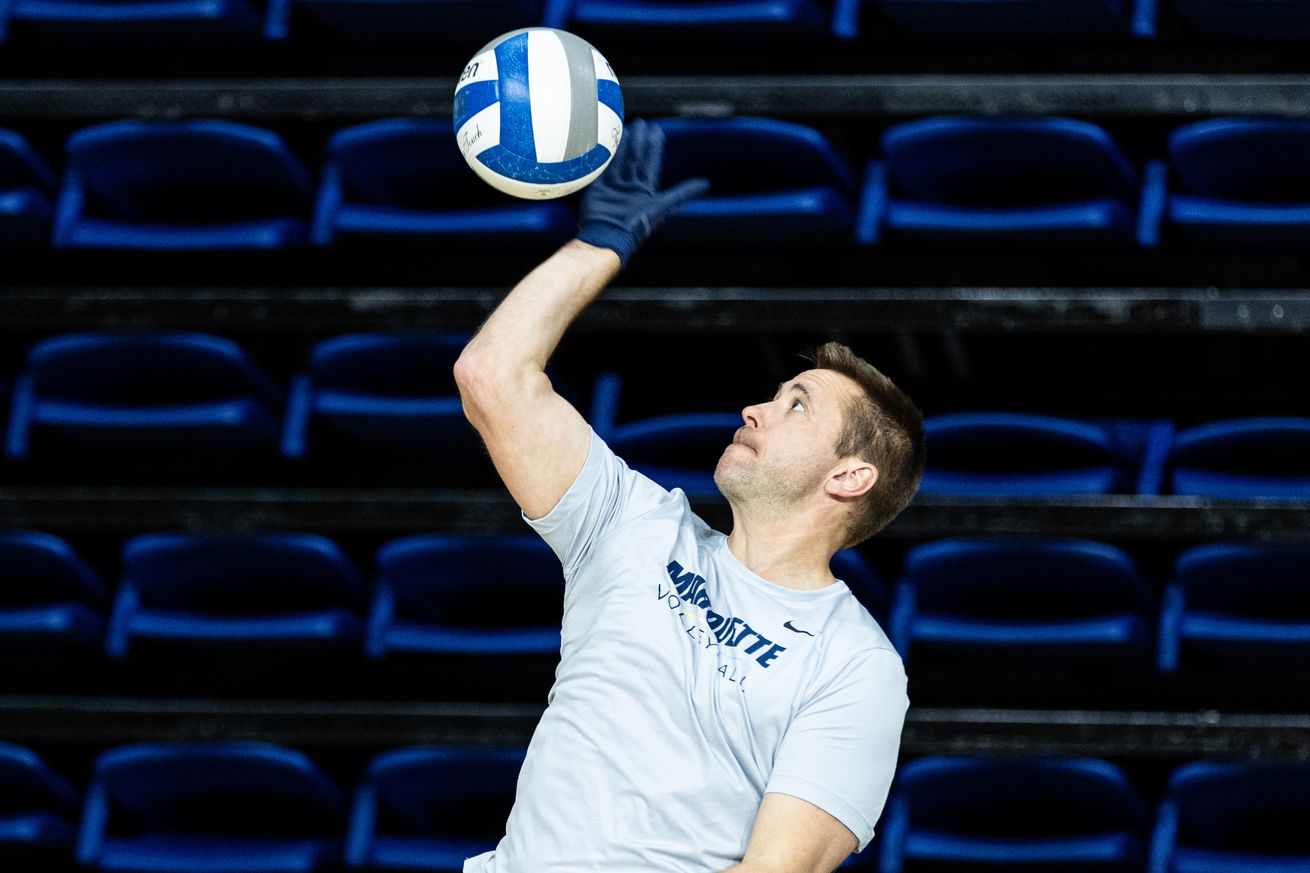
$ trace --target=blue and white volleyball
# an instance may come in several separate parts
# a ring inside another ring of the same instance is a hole
[[[501,35],[477,53],[462,72],[454,94],[454,128],[460,150],[476,174],[498,190],[517,197],[536,200],[561,197],[584,188],[604,171],[622,138],[623,106],[619,83],[607,60],[588,42],[566,31],[534,26]]]

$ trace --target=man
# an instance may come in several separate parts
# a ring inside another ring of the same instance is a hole
[[[580,233],[515,287],[467,347],[454,368],[465,410],[526,520],[559,554],[566,578],[561,657],[545,713],[530,743],[506,833],[495,850],[465,861],[464,873],[828,873],[870,840],[893,774],[908,697],[901,661],[874,620],[828,568],[833,553],[869,537],[903,509],[918,488],[924,459],[921,413],[890,381],[837,343],[820,348],[815,367],[781,386],[773,399],[743,409],[743,424],[717,464],[714,478],[731,505],[734,528],[726,538],[695,517],[681,491],[669,492],[626,467],[552,388],[544,370],[566,327],[615,275],[662,220],[708,186],[699,179],[659,192],[662,134],[637,120],[630,125],[612,166],[583,196]]]

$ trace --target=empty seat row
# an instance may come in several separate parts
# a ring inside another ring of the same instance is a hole
[[[0,865],[23,861],[36,865],[74,857],[83,869],[155,871],[159,873],[232,873],[255,870],[300,873],[341,868],[461,871],[464,859],[494,848],[507,818],[525,751],[521,748],[404,747],[378,755],[369,764],[352,797],[305,753],[262,742],[134,745],[110,749],[97,756],[92,777],[84,793],[45,764],[32,750],[0,742]]]
[[[28,748],[0,743],[0,860],[46,861],[74,855],[86,869],[149,870],[159,873],[226,873],[241,870],[311,871],[348,868],[460,871],[465,858],[494,848],[508,816],[525,753],[521,748],[410,747],[383,752],[369,762],[352,795],[303,752],[258,741],[125,745],[99,753],[84,792]],[[1229,873],[1310,867],[1310,840],[1300,825],[1310,810],[1310,767],[1302,763],[1189,763],[1174,769],[1157,815],[1148,812],[1147,796],[1119,766],[1096,759],[927,757],[900,766],[872,848],[842,869],[875,869],[895,873],[924,861],[957,865],[951,869],[1091,869]]]
[[[1156,812],[1150,796],[1138,789],[1119,766],[1096,759],[931,757],[912,761],[899,769],[879,827],[878,857],[880,873],[900,873],[923,868],[962,870],[1107,870],[1158,873],[1243,873],[1310,869],[1310,839],[1300,825],[1310,808],[1310,771],[1304,764],[1197,762],[1175,768]]]
[[[0,9],[0,41],[11,32],[14,44],[119,40],[141,44],[234,44],[302,39],[364,45],[473,45],[516,27],[539,24],[576,31],[605,46],[664,40],[709,42],[725,38],[753,43],[855,38],[882,29],[913,39],[969,43],[1087,43],[1156,37],[1159,0],[1113,3],[1106,0],[847,0],[796,0],[767,4],[743,0],[689,3],[666,0],[387,0],[229,0],[203,8],[182,0],[154,0],[130,4],[108,4],[85,0],[13,0]],[[1195,35],[1223,43],[1259,40],[1286,42],[1310,37],[1310,4],[1297,0],[1255,4],[1241,0],[1172,0],[1171,8]]]
[[[386,466],[403,463],[431,469],[453,483],[485,468],[485,450],[463,416],[452,367],[468,337],[463,335],[355,334],[325,340],[312,349],[306,369],[284,391],[236,342],[206,334],[68,334],[41,341],[29,349],[25,369],[13,380],[3,454],[13,461],[100,463],[105,459],[142,458],[162,469],[171,464],[214,467],[274,458],[302,459],[326,445],[323,457],[348,456]],[[1034,497],[1117,493],[1153,495],[1163,491],[1237,499],[1310,497],[1310,419],[1295,417],[1242,418],[1177,429],[1170,420],[1072,419],[1023,413],[973,412],[930,416],[925,423],[929,462],[920,489],[925,495]],[[669,488],[679,487],[692,497],[716,496],[713,467],[741,421],[738,413],[699,413],[618,419],[624,380],[617,374],[598,374],[588,416],[597,432],[635,467]]]
[[[1310,240],[1310,179],[1300,158],[1310,146],[1310,121],[1286,119],[1218,118],[1175,129],[1159,157],[1132,161],[1104,129],[1087,121],[1050,117],[1014,118],[943,117],[907,122],[884,131],[878,152],[857,171],[822,132],[808,126],[766,118],[658,120],[668,139],[663,185],[702,175],[712,182],[711,192],[690,202],[661,229],[653,244],[672,248],[839,248],[859,245],[1153,248],[1164,244],[1299,249]],[[496,192],[477,178],[460,155],[448,122],[388,118],[338,131],[328,142],[325,166],[318,182],[276,132],[225,121],[119,121],[87,128],[69,137],[62,181],[19,133],[0,130],[0,246],[133,249],[275,249],[305,245],[329,246],[361,241],[483,243],[509,248],[564,241],[576,230],[575,198],[529,204]]]
[[[335,542],[322,536],[290,533],[226,534],[151,533],[132,538],[122,548],[123,577],[113,592],[64,540],[40,532],[0,532],[0,648],[10,652],[52,647],[106,650],[111,658],[185,648],[220,653],[243,647],[296,646],[300,652],[364,650],[373,659],[406,652],[476,655],[556,655],[564,584],[555,555],[535,537],[467,537],[419,534],[386,543],[376,553],[376,584],[371,584]],[[839,552],[832,569],[875,616],[886,618],[887,635],[908,663],[925,654],[945,659],[1004,658],[1032,663],[1094,659],[1146,665],[1153,656],[1162,673],[1192,666],[1286,668],[1292,655],[1310,661],[1310,546],[1219,543],[1184,550],[1161,595],[1124,550],[1102,543],[1074,540],[949,539],[911,548],[892,596],[860,551]]]
[[[305,369],[284,390],[236,342],[206,334],[68,334],[41,341],[28,351],[26,366],[13,382],[4,452],[10,460],[97,462],[106,458],[143,457],[157,465],[237,463],[276,457],[301,460],[325,446],[323,457],[351,456],[387,464],[424,464],[453,482],[485,467],[485,451],[464,417],[451,370],[467,335],[353,334],[322,341],[311,352]],[[1073,419],[1021,413],[971,412],[930,416],[925,422],[929,465],[920,488],[923,494],[965,497],[1180,493],[1237,499],[1310,497],[1310,418],[1268,417],[1225,420],[1177,430],[1170,420]],[[665,486],[698,498],[718,494],[711,475],[718,457],[741,422],[737,413],[699,413],[618,419],[625,382],[618,374],[599,374],[591,398],[589,418],[598,433],[631,464]]]
[[[375,659],[403,652],[478,654],[558,654],[563,581],[557,558],[536,536],[479,538],[419,534],[389,542],[378,549],[376,583],[369,583],[336,542],[318,535],[293,533],[217,534],[152,533],[130,539],[122,549],[123,577],[114,591],[60,538],[37,532],[0,533],[0,588],[0,645],[10,651],[58,648],[104,649],[111,658],[126,658],[143,649],[153,657],[163,650],[223,653],[244,647],[293,648],[303,656],[361,649]]]

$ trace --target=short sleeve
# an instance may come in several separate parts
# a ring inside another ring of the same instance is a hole
[[[559,558],[567,577],[586,559],[593,545],[618,525],[644,514],[673,498],[671,493],[648,478],[630,469],[593,430],[586,461],[579,475],[554,507],[539,519],[523,518],[551,547]]]
[[[765,792],[781,793],[807,800],[837,818],[858,838],[858,851],[863,851],[871,840],[888,793],[897,762],[904,717],[908,708],[907,683],[900,656],[890,649],[874,649],[855,657],[811,698],[789,724],[779,748]]]

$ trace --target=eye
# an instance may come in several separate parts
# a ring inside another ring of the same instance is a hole
[[[793,401],[789,409],[796,409],[798,406],[803,412],[806,408],[804,402],[798,398]]]

